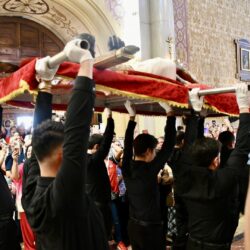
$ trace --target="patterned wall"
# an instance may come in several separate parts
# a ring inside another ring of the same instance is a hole
[[[239,38],[244,38],[250,40],[250,0],[188,0],[188,25],[189,47],[189,69],[199,81],[217,86],[229,85],[238,81],[235,77],[236,71],[236,52],[234,39]]]
[[[173,0],[174,17],[175,29],[175,37],[176,55],[176,59],[186,67],[188,67],[189,57],[189,48],[188,43],[187,24],[188,26],[187,17],[187,4],[186,0]]]
[[[123,20],[125,13],[125,11],[123,5],[124,0],[104,0],[104,2],[107,8],[113,17],[122,28],[123,25]]]

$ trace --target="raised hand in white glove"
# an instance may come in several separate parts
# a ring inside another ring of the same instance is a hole
[[[248,91],[248,85],[244,83],[238,83],[236,86],[236,96],[237,102],[239,109],[245,108],[249,108],[249,104]]]
[[[86,60],[93,59],[93,58],[89,50],[83,49],[80,46],[81,39],[74,39],[67,43],[63,51],[64,51],[65,55],[67,56],[68,60],[73,61],[71,62],[81,63]]]
[[[48,67],[48,62],[50,58],[50,56],[48,56],[37,60],[35,66],[36,74],[37,78],[46,81],[51,81],[54,77],[59,67],[59,65],[55,67],[51,68]]]
[[[126,109],[128,112],[130,117],[134,117],[136,115],[136,111],[135,110],[132,106],[131,102],[128,100],[124,103]]]
[[[163,102],[159,102],[159,105],[164,109],[166,113],[168,113],[172,111],[172,109],[167,103]]]
[[[110,108],[106,107],[105,106],[104,113],[105,113],[107,117],[112,117],[112,112]]]
[[[196,111],[201,111],[202,107],[203,107],[204,97],[205,96],[199,96],[198,94],[200,90],[200,88],[193,88],[189,93],[189,100],[191,104],[193,109]]]

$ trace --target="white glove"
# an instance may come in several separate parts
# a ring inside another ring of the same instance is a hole
[[[48,62],[50,58],[50,56],[48,56],[37,60],[36,63],[35,68],[37,76],[39,79],[47,81],[51,81],[54,77],[59,67],[59,65],[54,67],[55,68],[49,68],[48,66]]]
[[[167,113],[171,112],[172,110],[172,109],[167,103],[163,102],[159,102],[159,104],[166,112]]]
[[[127,110],[129,114],[129,116],[134,117],[136,114],[136,112],[134,108],[132,108],[131,103],[128,99],[124,104],[126,109],[127,109]]]
[[[204,97],[204,96],[199,97],[198,93],[200,90],[200,88],[193,88],[189,93],[189,99],[193,109],[196,111],[201,111],[203,105]]]
[[[81,63],[86,60],[93,59],[93,58],[89,50],[84,49],[80,48],[80,44],[81,40],[79,39],[74,39],[67,43],[63,51],[64,51],[65,55],[67,56],[68,60],[73,61],[71,62]]]
[[[110,108],[106,107],[105,106],[104,113],[105,113],[107,117],[111,117],[112,116],[112,112]]]
[[[248,85],[244,83],[240,83],[236,85],[236,97],[239,109],[244,108],[249,108],[248,90]]]

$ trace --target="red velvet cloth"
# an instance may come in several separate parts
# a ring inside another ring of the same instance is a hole
[[[204,84],[191,84],[187,87],[171,79],[146,73],[133,71],[117,72],[109,70],[102,70],[94,69],[94,79],[98,89],[110,90],[114,94],[135,98],[154,101],[165,101],[175,106],[188,108],[188,88],[199,87],[202,89],[210,88]],[[0,79],[0,102],[4,102],[8,101],[8,103],[15,106],[33,108],[33,105],[29,102],[18,101],[13,99],[24,92],[28,88],[29,91],[36,90],[38,83],[35,78],[35,59],[30,60],[26,60],[25,64],[17,71],[8,77]],[[210,95],[205,97],[205,102],[208,107],[218,112],[234,115],[238,114],[238,108],[236,102],[235,94],[220,94],[218,95]],[[54,92],[57,90],[70,89],[72,86],[71,80],[76,77],[79,68],[79,64],[69,62],[65,62],[60,65],[57,75],[61,76],[64,78],[70,78],[65,84],[59,84],[53,87]],[[64,110],[66,107],[66,103],[56,104],[53,107],[58,110]],[[104,107],[95,107],[100,111]],[[152,111],[148,114],[155,114]],[[69,94],[66,90],[64,94]]]

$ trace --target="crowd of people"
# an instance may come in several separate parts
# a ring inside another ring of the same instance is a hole
[[[13,215],[15,210],[20,223],[25,249],[51,250],[60,249],[76,250],[85,249],[108,250],[116,244],[117,249],[125,250],[130,244],[133,250],[166,250],[166,246],[170,244],[173,250],[229,250],[238,224],[240,213],[244,213],[245,202],[248,189],[250,140],[250,121],[248,91],[246,84],[237,84],[236,89],[236,98],[240,113],[239,118],[239,126],[236,138],[231,129],[224,129],[215,139],[205,135],[204,125],[203,98],[199,96],[197,87],[190,91],[189,96],[192,112],[185,120],[186,128],[176,129],[176,117],[171,107],[165,102],[158,103],[166,113],[166,126],[164,130],[164,136],[157,139],[152,135],[144,133],[134,137],[136,110],[129,100],[124,104],[130,118],[126,130],[124,144],[114,137],[115,125],[110,108],[106,107],[107,125],[104,134],[89,134],[95,99],[95,85],[93,79],[93,52],[77,47],[77,39],[66,44],[64,51],[70,61],[80,64],[68,106],[64,123],[52,119],[52,96],[50,83],[59,67],[48,68],[48,57],[37,60],[36,71],[39,82],[34,115],[33,133],[26,132],[21,128],[10,127],[7,121],[1,135],[0,164],[0,250],[20,250],[20,239]]]

